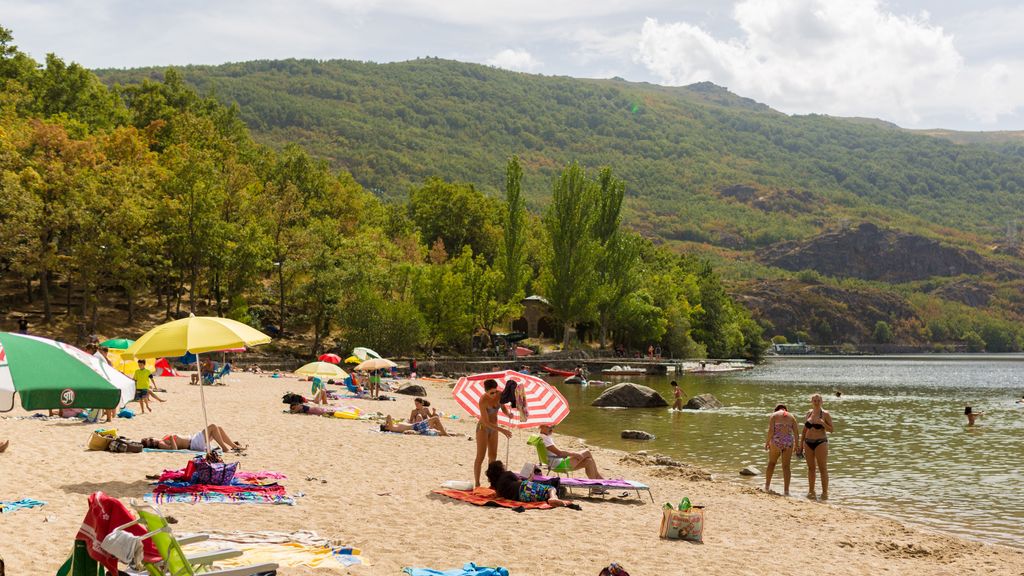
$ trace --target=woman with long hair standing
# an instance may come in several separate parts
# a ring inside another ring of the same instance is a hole
[[[808,470],[808,498],[815,499],[816,475],[820,473],[821,481],[821,500],[827,500],[829,481],[827,466],[829,448],[827,434],[833,432],[833,422],[830,413],[824,410],[822,396],[816,392],[811,398],[812,407],[805,417],[804,425],[798,450],[798,455],[805,454]]]
[[[488,456],[488,464],[496,460],[498,445],[498,434],[504,434],[508,439],[512,435],[511,431],[498,425],[498,410],[502,411],[511,419],[511,413],[507,406],[500,402],[500,395],[497,381],[493,379],[486,379],[483,385],[484,391],[479,401],[480,420],[476,428],[476,454],[474,464],[474,478],[476,487],[480,487],[480,477],[484,456]]]

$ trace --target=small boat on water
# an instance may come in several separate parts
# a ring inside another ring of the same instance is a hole
[[[752,364],[739,362],[720,362],[710,363],[702,362],[694,366],[684,366],[684,372],[687,374],[706,375],[728,373],[750,370],[754,367]]]
[[[627,365],[617,365],[610,368],[602,370],[602,374],[606,376],[629,376],[646,375],[648,371],[644,368],[634,368]]]
[[[550,367],[546,365],[541,365],[540,368],[541,370],[550,375],[557,376],[574,376],[576,371],[570,370],[562,370]]]

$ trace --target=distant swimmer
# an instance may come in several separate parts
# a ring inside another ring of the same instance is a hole
[[[968,406],[964,410],[964,414],[968,420],[968,426],[974,426],[976,423],[976,419],[984,415],[984,412],[973,412],[972,407]]]
[[[1018,404],[1024,404],[1024,396],[1022,396],[1023,397],[1015,402]]]
[[[842,391],[838,390],[835,391],[835,396],[838,398],[842,397]]]

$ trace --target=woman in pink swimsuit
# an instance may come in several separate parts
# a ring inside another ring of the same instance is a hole
[[[781,455],[784,479],[784,494],[788,496],[791,477],[791,460],[796,442],[799,436],[797,420],[793,415],[788,412],[787,407],[783,404],[778,404],[769,420],[765,448],[769,453],[769,460],[765,476],[765,492],[771,492],[770,487],[774,470]]]

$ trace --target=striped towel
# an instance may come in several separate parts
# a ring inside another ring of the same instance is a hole
[[[184,492],[182,493],[148,493],[144,495],[144,500],[155,504],[170,503],[215,503],[238,504],[270,504],[295,505],[295,499],[289,496],[268,494],[255,492],[237,492],[231,493],[209,492]]]

